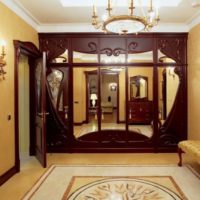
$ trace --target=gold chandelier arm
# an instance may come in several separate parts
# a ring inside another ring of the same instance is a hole
[[[152,0],[150,0],[150,3],[149,12],[152,12],[153,10],[153,5]]]
[[[130,11],[130,15],[133,16],[133,10],[135,9],[133,0],[131,0],[130,3],[129,9]]]
[[[108,16],[111,17],[111,13],[112,9],[111,0],[108,0],[108,6],[106,10],[108,11]]]

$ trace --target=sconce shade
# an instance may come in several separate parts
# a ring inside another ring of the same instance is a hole
[[[90,99],[93,100],[97,100],[97,94],[91,94]]]
[[[92,106],[95,107],[96,102],[97,98],[97,94],[93,94],[95,93],[91,94],[90,98],[92,101]]]

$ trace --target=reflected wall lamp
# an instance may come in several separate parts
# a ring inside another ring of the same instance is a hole
[[[6,74],[6,73],[4,69],[4,68],[6,65],[6,61],[4,59],[6,54],[5,53],[5,41],[1,41],[0,44],[1,49],[0,62],[0,76],[4,77],[3,78],[4,81],[5,79],[4,75]]]
[[[92,101],[92,106],[95,107],[96,102],[97,98],[97,94],[93,94],[95,93],[91,94],[90,98]]]

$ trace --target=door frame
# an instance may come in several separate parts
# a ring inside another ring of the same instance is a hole
[[[23,42],[18,40],[14,40],[13,42],[14,46],[14,116],[15,128],[14,126],[15,132],[15,166],[16,172],[20,172],[20,168],[19,147],[19,107],[18,102],[19,104],[19,87],[18,82],[19,70],[18,72],[19,66],[19,61],[20,55],[23,55],[28,57],[29,65],[29,74],[30,78],[29,83],[29,89],[32,88],[33,84],[34,84],[32,71],[34,68],[34,62],[40,55],[41,57],[41,53],[38,49],[33,43],[29,42]],[[34,93],[30,93],[30,114],[29,112],[30,118],[29,116],[30,124],[29,128],[30,140],[30,145],[29,154],[31,155],[35,155],[35,148],[34,150],[35,138],[34,134],[35,126],[34,120],[35,114],[34,105],[35,98],[34,97]]]

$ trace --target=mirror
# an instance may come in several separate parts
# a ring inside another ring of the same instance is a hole
[[[68,49],[66,49],[65,52],[55,58],[51,60],[51,63],[68,63]]]
[[[150,139],[153,135],[152,120],[153,122],[153,67],[136,67],[132,66],[134,67],[128,67],[128,71],[129,85],[130,88],[128,96],[129,96],[128,101],[128,128],[129,136],[131,140],[141,140]],[[136,138],[134,137],[137,136]]]
[[[159,104],[159,119],[161,123],[162,124],[163,124],[165,120],[166,120],[170,113],[174,104],[178,88],[180,82],[179,77],[175,72],[174,73],[175,67],[171,67],[167,66],[169,67],[162,67],[158,68],[158,84]]]
[[[90,134],[91,135],[97,136],[98,134],[98,82],[97,73],[98,69],[95,67],[77,67],[73,69],[73,84],[74,114],[74,136],[77,140],[88,141],[89,141]]]
[[[73,51],[73,63],[97,63],[98,61],[98,56],[97,54],[85,53]]]
[[[148,77],[139,75],[131,77],[130,78],[130,98],[133,102],[135,100],[139,100],[144,99],[142,100],[148,99]]]
[[[153,62],[153,51],[148,51],[146,52],[142,52],[131,54],[129,52],[128,57],[128,63],[142,63],[140,62],[145,63],[149,63]]]
[[[124,111],[125,105],[125,99],[123,102],[124,105],[119,105],[119,91],[125,91],[125,71],[124,67],[120,67],[116,66],[114,67],[101,67],[100,70],[100,81],[101,101],[100,107],[101,113],[101,130],[114,130],[112,129],[119,130],[125,130],[125,122],[124,124],[125,119],[123,119],[123,122],[119,123],[119,117],[122,118],[121,114],[126,112]],[[117,141],[120,138],[116,138]]]

